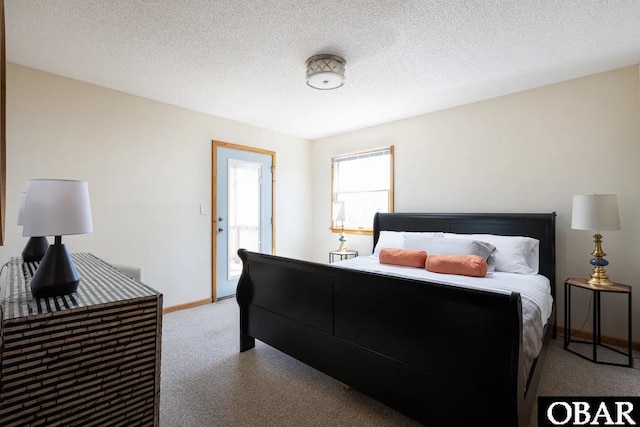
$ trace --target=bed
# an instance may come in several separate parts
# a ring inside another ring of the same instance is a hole
[[[251,350],[257,339],[317,369],[428,426],[482,424],[528,427],[549,339],[555,337],[556,315],[554,302],[543,327],[540,349],[531,360],[526,360],[522,343],[527,340],[523,327],[523,297],[516,291],[497,291],[449,284],[444,280],[428,280],[350,268],[344,265],[323,264],[251,252],[241,249],[238,253],[244,264],[236,295],[240,310],[240,351]],[[526,214],[457,214],[392,213],[375,215],[373,241],[374,249],[382,231],[442,232],[460,234],[485,234],[530,237],[539,240],[539,275],[548,281],[550,295],[555,301],[555,213]]]

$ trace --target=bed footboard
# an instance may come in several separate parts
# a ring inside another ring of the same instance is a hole
[[[471,425],[483,420],[493,425],[526,425],[529,414],[523,411],[525,383],[521,370],[522,358],[522,320],[520,295],[486,292],[338,268],[327,265],[239,250],[244,267],[236,293],[240,311],[240,351],[252,349],[258,339],[413,418],[427,425]]]

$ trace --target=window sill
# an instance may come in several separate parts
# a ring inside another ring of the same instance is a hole
[[[344,231],[345,234],[366,235],[373,235],[373,230],[367,229],[351,229],[345,228]],[[334,228],[330,228],[331,232],[335,233],[339,233],[338,234],[342,232],[342,228],[338,228],[332,227]]]

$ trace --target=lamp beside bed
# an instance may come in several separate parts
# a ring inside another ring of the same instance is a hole
[[[335,202],[334,211],[337,209],[338,215],[337,213],[335,220],[334,218],[335,223],[340,222],[341,226],[341,232],[338,240],[340,241],[339,248],[336,250],[339,252],[347,252],[348,250],[346,244],[346,239],[344,235],[344,225],[346,218],[345,205],[343,201],[338,201],[340,202]]]
[[[602,249],[602,236],[599,231],[620,230],[620,221],[616,194],[593,194],[591,195],[574,195],[573,199],[572,216],[572,229],[583,230],[590,230],[595,231],[594,238],[595,250],[590,254],[594,257],[589,262],[594,268],[588,280],[588,284],[599,286],[609,286],[613,284],[606,273],[605,268],[609,263],[604,257],[606,254]]]

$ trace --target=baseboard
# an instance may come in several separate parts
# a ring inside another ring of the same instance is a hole
[[[628,340],[620,338],[603,335],[601,337],[602,342],[609,345],[623,348],[627,348],[628,344]],[[592,332],[582,330],[578,330],[573,328],[571,330],[571,336],[579,338],[590,341],[594,338]],[[635,351],[640,351],[640,342],[632,341],[632,349]],[[563,326],[557,326],[557,332],[564,335],[564,331],[565,331]]]
[[[213,299],[209,298],[206,298],[208,299],[199,300],[173,306],[167,307],[163,309],[163,314],[181,310],[195,307],[211,303]]]

